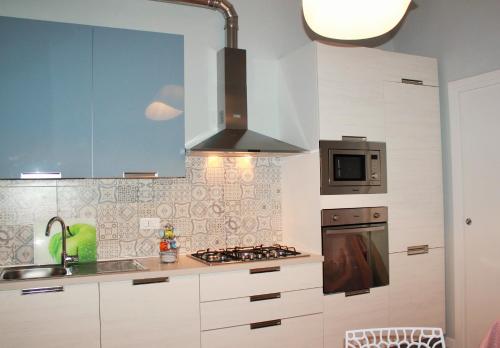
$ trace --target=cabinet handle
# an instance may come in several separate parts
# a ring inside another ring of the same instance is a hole
[[[280,266],[275,266],[277,267],[270,267],[260,268],[250,269],[249,272],[251,274],[258,274],[265,273],[278,272],[281,270]]]
[[[368,294],[370,293],[370,289],[362,289],[364,290],[359,290],[348,292],[345,293],[345,297],[357,296],[359,295]]]
[[[60,172],[21,172],[20,177],[22,179],[61,179],[62,177],[62,173]]]
[[[123,178],[140,179],[157,178],[158,176],[158,172],[123,172]]]
[[[276,319],[278,320],[273,320],[261,322],[253,323],[250,324],[250,329],[253,330],[269,327],[282,325],[281,324],[281,319]]]
[[[402,83],[407,84],[419,85],[423,85],[423,81],[422,80],[418,80],[412,79],[402,78],[401,81]]]
[[[411,246],[407,248],[407,255],[410,256],[424,254],[428,254],[429,252],[429,246],[427,245],[421,245],[417,246]]]
[[[21,291],[21,295],[29,295],[47,293],[63,292],[65,287],[61,286],[57,286],[55,287],[44,287],[38,288],[22,289]]]
[[[250,302],[255,302],[268,300],[277,299],[281,298],[281,293],[269,293],[271,294],[266,294],[250,296]]]
[[[133,280],[133,284],[134,286],[139,285],[156,284],[159,283],[165,283],[169,282],[169,277],[159,277],[157,278],[138,279]]]

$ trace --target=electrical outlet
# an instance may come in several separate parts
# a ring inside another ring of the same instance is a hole
[[[160,219],[161,218],[141,218],[140,221],[140,229],[144,230],[148,230],[159,229],[161,228]]]

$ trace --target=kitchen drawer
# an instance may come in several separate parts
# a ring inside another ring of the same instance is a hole
[[[316,314],[314,315],[304,316],[281,320],[281,324],[271,323],[275,325],[266,327],[252,329],[250,325],[239,326],[223,329],[207,331],[202,331],[201,348],[233,348],[236,346],[239,348],[273,348],[277,347],[298,348],[323,348],[323,321],[322,314]]]
[[[311,314],[323,313],[323,293],[321,287],[312,289],[270,294],[264,295],[217,301],[214,301],[201,303],[201,330],[207,330],[242,325],[274,319],[288,318]]]
[[[262,263],[256,263],[253,269],[227,272],[200,274],[200,298],[202,302],[234,298],[246,297],[255,295],[298,290],[322,287],[322,265],[319,261],[315,263],[289,265],[271,268]]]

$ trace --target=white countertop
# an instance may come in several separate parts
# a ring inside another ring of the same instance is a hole
[[[174,276],[233,271],[256,268],[271,267],[318,262],[322,262],[324,258],[320,255],[311,255],[302,257],[264,261],[245,262],[210,266],[182,254],[177,263],[167,264],[160,263],[159,257],[143,258],[135,259],[148,269],[144,271],[139,271],[86,275],[79,275],[49,278],[24,280],[16,280],[0,281],[0,291],[44,287],[49,287],[88,283],[118,281]]]

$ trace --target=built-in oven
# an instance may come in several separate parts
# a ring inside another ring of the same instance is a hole
[[[367,142],[366,138],[356,137],[343,137],[343,141],[320,141],[321,181],[321,187],[320,191],[322,195],[385,193],[387,192],[386,166],[386,148],[385,143],[377,142]]]
[[[323,270],[323,288],[325,294],[343,292],[347,295],[368,292],[370,288],[384,286],[389,284],[389,264],[388,231],[387,225],[388,215],[388,207],[374,207],[372,208],[335,209],[322,209],[322,252],[324,257]]]

